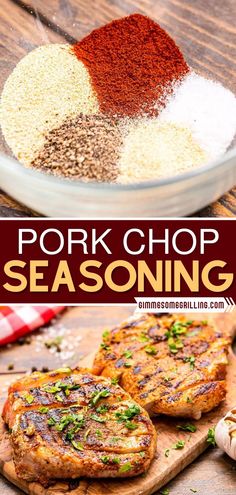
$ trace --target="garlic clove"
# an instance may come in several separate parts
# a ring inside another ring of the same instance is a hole
[[[215,431],[215,438],[217,445],[233,459],[236,460],[236,408],[234,408],[227,413],[225,417],[220,420],[217,425]]]

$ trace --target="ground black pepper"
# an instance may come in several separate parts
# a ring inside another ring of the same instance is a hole
[[[31,164],[33,167],[55,175],[86,180],[95,180],[98,182],[114,182],[118,175],[118,170],[117,163],[122,140],[118,119],[114,117],[110,117],[102,115],[85,115],[81,114],[76,117],[67,119],[61,126],[49,132],[45,137],[45,145]]]

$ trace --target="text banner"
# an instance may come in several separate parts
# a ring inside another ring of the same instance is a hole
[[[235,249],[236,227],[235,220],[200,219],[92,220],[28,219],[12,220],[0,220],[1,235],[0,252],[0,303],[5,304],[25,303],[34,304],[47,303],[92,305],[97,304],[134,304],[137,297],[172,298],[219,297],[236,299],[236,262]]]

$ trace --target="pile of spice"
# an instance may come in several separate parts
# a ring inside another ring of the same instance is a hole
[[[169,35],[155,22],[141,14],[134,14],[122,19],[116,20],[94,31],[73,46],[56,44],[42,46],[31,52],[19,62],[6,82],[3,90],[1,102],[1,125],[6,141],[17,158],[26,166],[59,176],[87,181],[127,183],[175,175],[199,166],[222,155],[230,145],[236,132],[236,97],[221,85],[195,74],[188,66],[181,52]]]
[[[153,179],[170,176],[187,170],[195,166],[200,165],[206,161],[206,154],[200,146],[194,139],[189,129],[175,124],[166,122],[162,124],[157,120],[143,119],[130,126],[129,132],[125,138],[119,160],[119,167],[120,173],[119,178],[119,182],[125,183],[137,180]]]
[[[73,177],[79,179],[84,178],[99,181],[115,182],[118,175],[118,166],[119,150],[122,143],[119,128],[119,120],[115,117],[104,116],[99,114],[93,115],[85,115],[81,114],[73,118],[68,118],[60,127],[50,131],[44,146],[40,152],[32,163],[33,167],[46,171],[50,171],[60,176],[62,169],[67,177]]]
[[[125,18],[111,22],[105,26],[94,31],[81,41],[74,45],[73,50],[79,61],[83,62],[89,73],[92,85],[98,98],[101,112],[115,114],[123,116],[135,116],[143,112],[152,115],[158,114],[158,107],[163,104],[166,97],[172,88],[172,83],[179,81],[188,73],[189,68],[181,52],[169,35],[156,23],[144,16],[136,14]]]

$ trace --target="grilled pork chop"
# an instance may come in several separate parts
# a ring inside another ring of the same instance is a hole
[[[28,481],[37,481],[46,486],[53,480],[63,478],[76,478],[81,476],[94,477],[124,477],[137,475],[147,470],[154,456],[156,443],[156,433],[146,411],[136,404],[132,398],[113,381],[107,378],[94,376],[87,370],[66,368],[44,374],[36,372],[17,381],[10,387],[8,399],[4,406],[3,417],[9,428],[17,476]]]
[[[227,356],[230,339],[219,332],[211,325],[204,321],[189,321],[183,316],[170,315],[160,316],[153,314],[135,316],[112,330],[104,332],[101,347],[95,358],[93,369],[95,374],[119,379],[119,384],[143,407],[152,415],[157,414],[164,414],[172,416],[192,417],[196,419],[200,418],[202,413],[208,412],[216,406],[225,398],[226,390],[226,374]]]

